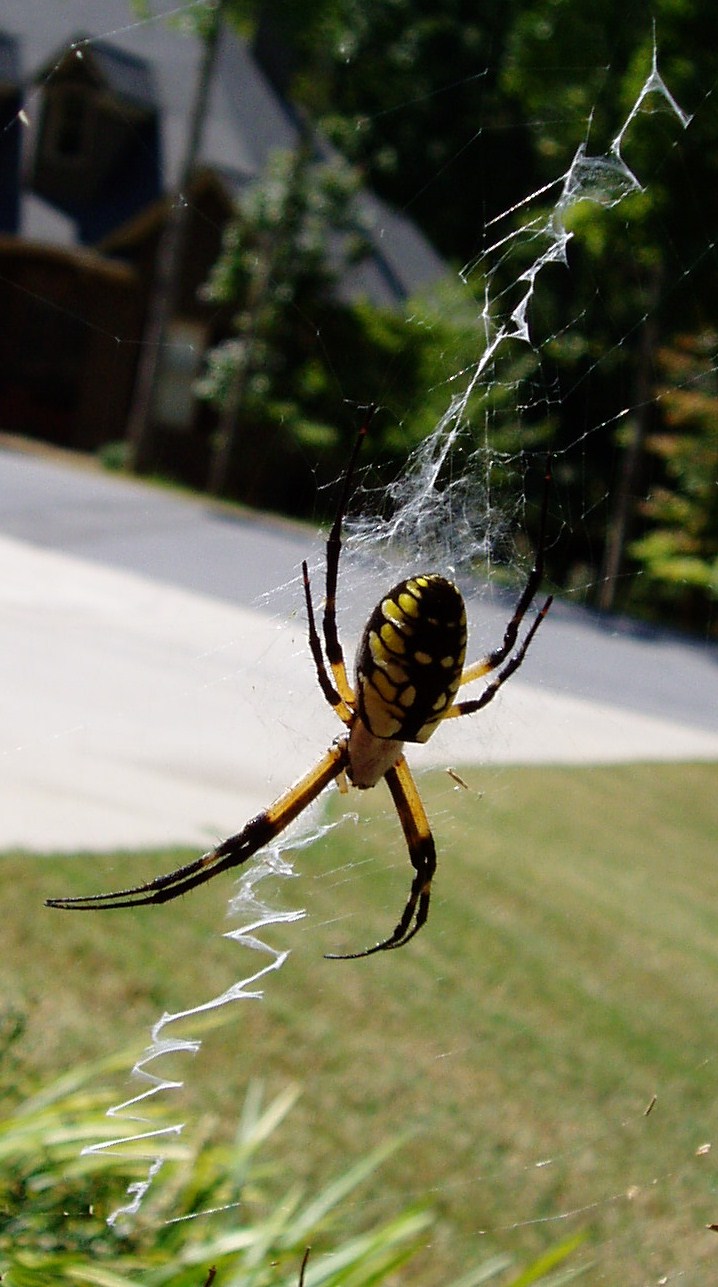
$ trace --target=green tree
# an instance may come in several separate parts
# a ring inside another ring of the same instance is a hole
[[[584,203],[573,215],[574,238],[568,249],[570,273],[541,284],[549,320],[543,370],[551,386],[560,390],[556,446],[565,449],[565,478],[572,515],[582,515],[571,531],[576,565],[594,586],[592,597],[602,608],[645,609],[640,581],[623,575],[636,569],[625,556],[628,542],[639,541],[651,508],[643,504],[656,474],[657,452],[647,448],[650,432],[660,428],[665,402],[653,400],[660,351],[680,328],[700,335],[715,315],[711,275],[694,271],[706,256],[706,231],[718,216],[715,173],[718,150],[718,123],[713,112],[700,111],[715,82],[718,11],[707,13],[698,0],[659,0],[651,14],[633,3],[532,0],[515,19],[508,41],[502,83],[522,104],[532,132],[537,181],[542,184],[566,167],[581,146],[589,156],[611,155],[616,148],[642,187],[612,209]],[[687,114],[682,122],[669,94]],[[567,328],[559,319],[576,318]]]
[[[718,620],[715,609],[718,592],[718,333],[709,330],[699,335],[680,336],[659,352],[661,382],[656,390],[662,422],[647,439],[647,451],[661,463],[661,474],[641,508],[649,527],[645,535],[632,544],[630,553],[640,566],[643,575],[637,583],[644,606],[652,613],[718,638]]]
[[[503,348],[493,391],[484,383],[466,410],[477,434],[499,450],[553,439],[557,486],[571,526],[570,551],[551,570],[559,582],[587,586],[586,597],[606,608],[645,608],[625,550],[652,530],[652,511],[644,504],[666,463],[647,443],[661,428],[662,402],[652,403],[660,352],[679,334],[699,340],[714,324],[713,276],[704,269],[718,215],[718,115],[706,109],[718,72],[718,7],[691,0],[607,0],[490,0],[478,10],[466,0],[321,0],[308,11],[295,0],[226,0],[234,22],[267,53],[280,86],[363,172],[364,181],[412,216],[440,249],[457,263],[476,261],[472,284],[480,308],[485,289],[499,302],[529,264],[536,247],[514,236],[530,217],[547,219],[581,148],[589,160],[619,154],[640,185],[619,204],[582,201],[567,214],[569,272],[557,265],[541,273],[529,309],[532,356]],[[364,308],[339,311],[311,290],[297,293],[293,324],[281,329],[249,327],[269,361],[263,408],[259,367],[244,380],[243,401],[264,429],[245,435],[271,456],[280,433],[290,474],[302,449],[322,456],[329,475],[340,468],[337,396],[387,403],[395,421],[380,428],[377,458],[398,460],[432,413],[441,414],[441,382],[419,384],[453,352],[462,353],[462,371],[479,358],[482,338],[477,312],[472,351],[464,310],[431,325],[436,347],[400,319],[384,319]],[[243,345],[239,329],[236,343],[213,356],[215,388],[252,346]],[[662,82],[692,120],[684,130],[667,94],[643,94],[653,65],[655,45]],[[498,237],[489,222],[507,210],[498,265],[475,257]],[[526,209],[523,199],[547,186],[544,209]],[[245,498],[267,504],[267,489],[257,488]],[[309,501],[292,490],[291,506],[306,509]],[[298,344],[300,310],[311,320]],[[270,502],[283,509],[287,498],[277,493]]]
[[[232,309],[234,337],[221,342],[209,353],[206,373],[198,386],[198,393],[219,409],[219,422],[209,479],[211,492],[247,494],[240,478],[257,437],[265,449],[273,431],[322,437],[317,420],[310,431],[308,421],[326,382],[309,321],[315,314],[317,305],[342,310],[331,298],[340,276],[367,252],[357,200],[359,178],[339,158],[324,162],[313,155],[308,131],[295,153],[276,153],[264,177],[255,184],[226,232],[223,249],[205,289],[207,300]]]
[[[484,224],[524,194],[531,163],[527,136],[515,98],[502,91],[499,80],[509,26],[520,5],[514,0],[490,0],[479,7],[464,0],[369,0],[343,0],[336,6],[332,28],[335,40],[331,60],[324,56],[324,75],[307,83],[297,76],[297,88],[327,133],[348,157],[363,167],[370,185],[398,207],[406,210],[442,253],[459,264],[470,258],[482,244]]]

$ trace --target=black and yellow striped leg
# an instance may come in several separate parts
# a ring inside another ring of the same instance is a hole
[[[308,639],[319,683],[325,698],[345,724],[349,724],[353,713],[351,707],[347,704],[346,697],[341,695],[334,686],[327,670],[317,629],[307,562],[303,560],[302,567],[305,601],[308,623]]]
[[[445,718],[457,717],[474,713],[484,708],[493,698],[505,682],[521,665],[528,649],[539,627],[546,616],[553,601],[553,596],[549,596],[536,616],[521,645],[491,683],[484,690],[479,698],[455,703],[448,711]]]
[[[376,409],[373,405],[368,408],[363,422],[358,432],[345,474],[335,517],[326,545],[326,578],[325,603],[322,624],[326,654],[333,674],[336,687],[344,702],[351,706],[353,695],[347,677],[346,668],[342,646],[339,638],[336,619],[336,601],[338,574],[342,545],[342,527],[353,482],[358,457]]]
[[[141,885],[110,893],[71,898],[49,899],[45,905],[56,908],[78,910],[96,910],[165,903],[208,881],[221,872],[243,864],[259,850],[277,836],[348,766],[347,739],[342,737],[325,755],[319,763],[267,809],[251,819],[241,831],[198,859],[164,875],[159,876]]]
[[[400,819],[415,874],[408,899],[402,915],[393,932],[387,939],[366,950],[348,954],[328,954],[327,959],[358,959],[382,951],[395,949],[404,945],[422,928],[428,917],[432,881],[436,868],[436,852],[433,838],[420,796],[404,756],[397,765],[386,773],[385,778]]]

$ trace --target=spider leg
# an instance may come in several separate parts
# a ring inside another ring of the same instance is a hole
[[[319,635],[317,631],[307,562],[303,561],[302,568],[308,626],[309,643],[319,683],[325,698],[343,722],[348,725],[352,720],[353,711],[334,686],[326,668]],[[350,691],[352,701],[354,696]]]
[[[519,648],[490,684],[484,690],[480,697],[476,699],[455,703],[446,713],[445,718],[449,718],[471,714],[485,707],[493,698],[504,683],[521,665],[532,640],[550,608],[554,597],[550,596],[545,602],[533,621],[531,627]]]
[[[384,775],[395,804],[406,840],[412,865],[415,871],[408,899],[400,919],[390,937],[368,949],[350,954],[328,954],[326,959],[352,960],[372,955],[380,951],[396,949],[404,945],[424,926],[428,916],[432,881],[436,868],[436,854],[434,841],[421,799],[405,759],[403,756],[397,765]]]
[[[338,634],[336,618],[336,596],[339,564],[342,545],[342,526],[355,473],[358,456],[376,410],[375,406],[371,405],[358,432],[346,471],[334,521],[326,545],[326,578],[325,603],[322,623],[326,653],[338,692],[345,704],[351,708],[354,698],[347,676],[343,651]]]
[[[347,739],[342,739],[330,748],[319,763],[267,809],[251,819],[239,833],[230,837],[200,858],[164,875],[159,876],[143,884],[115,892],[86,896],[46,900],[46,906],[72,910],[97,910],[164,903],[208,881],[221,872],[243,864],[291,823],[348,764]]]
[[[505,630],[501,645],[483,658],[465,667],[461,680],[462,686],[487,674],[498,668],[509,654],[516,642],[523,619],[536,594],[543,576],[548,502],[552,478],[550,454],[546,460],[545,473],[538,543],[533,567],[511,618]],[[549,609],[544,607],[542,615]]]

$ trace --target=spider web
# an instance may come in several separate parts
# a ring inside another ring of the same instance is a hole
[[[534,335],[533,310],[539,309],[543,274],[555,268],[570,274],[573,214],[583,202],[614,208],[650,181],[627,166],[624,156],[631,129],[641,112],[660,108],[672,116],[680,130],[688,129],[692,118],[674,98],[661,76],[658,44],[649,74],[626,114],[617,116],[614,139],[606,154],[592,156],[588,137],[553,184],[531,194],[488,227],[486,249],[461,270],[468,297],[476,287],[476,359],[470,366],[452,370],[446,381],[446,410],[431,434],[414,450],[395,485],[378,497],[367,483],[353,504],[340,583],[353,586],[351,601],[340,605],[342,630],[351,642],[391,570],[403,576],[407,565],[439,570],[468,584],[477,566],[491,572],[495,561],[510,565],[519,583],[531,556],[517,551],[512,540],[526,503],[525,471],[540,469],[542,453],[525,454],[519,424],[515,446],[496,448],[492,440],[492,397],[498,383],[512,388],[517,404],[533,396],[502,373],[518,346],[539,354],[547,340]],[[468,1189],[480,1194],[492,1184],[521,1195],[502,1221],[477,1215],[472,1239],[464,1235],[458,1258],[471,1265],[499,1246],[525,1259],[530,1251],[557,1243],[566,1231],[593,1231],[591,1248],[578,1253],[578,1264],[588,1270],[588,1281],[607,1282],[601,1270],[602,1252],[615,1259],[614,1238],[619,1240],[618,1260],[624,1259],[627,1283],[705,1281],[696,1266],[704,1250],[692,1254],[681,1245],[682,1263],[664,1274],[642,1269],[629,1239],[651,1246],[644,1224],[651,1214],[645,1194],[651,1188],[667,1202],[695,1201],[694,1160],[709,1158],[708,1138],[697,1134],[694,1157],[676,1156],[674,1170],[650,1176],[642,1138],[651,1112],[653,1087],[647,1086],[643,1105],[622,1093],[606,1105],[604,1133],[588,1129],[576,1138],[527,1139],[514,1151],[508,1143],[498,1156],[483,1157],[480,1140],[468,1141],[465,1154],[437,1177],[405,1173],[400,1197],[404,1204],[434,1196],[447,1213],[447,1227],[451,1228],[451,1204]],[[122,1097],[111,1112],[129,1128],[114,1148],[147,1140],[147,1178],[134,1186],[108,1220],[120,1230],[139,1212],[149,1185],[162,1168],[161,1138],[191,1129],[194,1123],[164,1118],[161,1126],[154,1129],[147,1107],[181,1094],[186,1078],[201,1082],[205,1020],[236,1026],[241,1046],[247,1008],[230,1003],[260,999],[269,988],[281,994],[284,972],[292,970],[292,953],[319,955],[318,932],[331,927],[314,923],[300,909],[282,910],[275,907],[276,883],[306,872],[315,861],[314,850],[326,832],[338,824],[325,822],[320,808],[279,841],[240,877],[230,911],[240,926],[225,933],[228,939],[260,955],[244,977],[213,996],[187,999],[186,1009],[163,1013],[152,1030],[150,1047],[139,1056],[134,1069],[138,1091]],[[274,747],[280,720],[282,737],[291,742],[298,772],[337,732],[329,712],[323,711],[318,729],[308,733],[303,704],[317,701],[303,637],[300,584],[296,579],[271,589],[261,607],[275,616],[276,637],[249,667],[250,706],[266,740]],[[217,692],[223,704],[246,672],[245,660],[232,652],[234,641],[220,642],[224,623],[218,614],[215,641],[202,650],[194,637],[192,696],[198,703]],[[362,884],[367,877],[360,858],[339,872],[322,870],[316,879],[334,887],[356,946],[362,946]],[[490,1060],[495,1020],[492,998],[491,1015],[476,1023],[476,1049],[469,1054],[442,1047],[439,1021],[430,1057],[449,1066],[461,1060],[482,1085],[486,1044]],[[476,732],[453,729],[415,758],[418,764],[472,763],[476,758]],[[481,646],[490,646],[500,635],[510,597],[491,582],[471,606],[472,625],[482,616]],[[275,665],[280,633],[287,629],[283,606],[287,593],[295,596],[291,653],[277,667],[284,689],[292,693],[297,711],[273,710],[270,699],[277,682],[264,676],[263,664]],[[382,992],[414,987],[422,972],[438,969],[428,949],[423,961],[398,966],[392,954],[370,978]],[[638,1182],[628,1176],[620,1190],[608,1190],[601,1182],[601,1157],[608,1157],[621,1137],[627,1137],[636,1151]],[[713,1079],[713,1053],[689,1066],[683,1085],[663,1083],[658,1094],[674,1104],[677,1096],[690,1093],[690,1080]],[[572,1202],[573,1178],[598,1158],[592,1200],[577,1206]],[[88,752],[108,733],[104,716],[83,715],[77,728]],[[588,438],[607,432],[607,422],[578,426],[574,439],[560,449],[565,458],[576,454]],[[439,816],[432,819],[444,843],[461,830],[448,795]],[[515,483],[513,504],[494,501],[493,470],[511,470]],[[365,985],[344,975],[342,984],[324,984],[311,999],[312,1010],[320,1010],[335,988],[350,993]],[[286,784],[285,764],[259,772],[267,802]],[[451,978],[451,987],[463,990],[467,1012],[480,1007],[476,999],[477,981],[459,975]],[[496,1106],[508,1140],[521,1135],[521,1122],[509,1105]],[[615,1209],[634,1202],[637,1214],[630,1233],[616,1232]],[[501,750],[505,707],[500,715],[490,714],[484,736]],[[319,1071],[318,1099],[334,1100],[332,1070],[328,1062]],[[407,877],[406,862],[398,839],[391,849],[390,865],[399,882]],[[78,733],[65,725],[51,731],[61,755]],[[418,1123],[420,1133],[441,1133],[443,1107],[438,1104],[435,1121]],[[38,744],[31,729],[23,746],[11,745],[12,755],[36,753]],[[410,1098],[404,1115],[399,1107],[399,1129],[417,1129]],[[468,427],[483,416],[484,442],[479,449]],[[321,584],[322,550],[317,546],[312,568],[315,584]],[[365,1201],[366,1219],[376,1219],[380,1213],[371,1197]],[[307,669],[306,686],[287,672],[295,666]],[[562,521],[569,533],[583,518],[566,515]],[[375,819],[356,827],[359,840],[375,826]],[[162,18],[200,7],[196,4],[163,11]],[[564,1068],[566,1094],[579,1093]],[[201,678],[201,665],[216,661],[209,678]],[[263,931],[278,925],[271,938],[284,946],[271,946]],[[267,880],[274,893],[263,897],[257,886]],[[518,1079],[514,1109],[525,1102]],[[101,39],[118,36],[122,30],[104,28]],[[420,1266],[411,1282],[435,1281],[423,1275]],[[517,1204],[529,1201],[533,1214],[525,1216]],[[334,1003],[331,1022],[340,1023],[341,1009]],[[239,1060],[236,1072],[239,1098],[243,1070]],[[695,110],[711,110],[710,96]],[[95,595],[96,584],[90,579],[85,593]],[[230,739],[238,733],[236,726],[221,733]],[[685,270],[688,277],[701,269],[697,263]],[[403,1013],[398,1009],[394,1022],[400,1030]],[[505,745],[505,759],[511,763],[512,749]],[[88,1148],[107,1151],[104,1141]],[[536,1240],[525,1236],[527,1230],[539,1232]],[[537,674],[546,676],[537,655]],[[543,389],[540,396],[550,402],[552,394]],[[701,1198],[709,1185],[701,1179]],[[32,98],[25,109],[31,119]],[[181,1072],[162,1072],[166,1065]],[[572,719],[568,705],[563,720]],[[591,680],[582,679],[588,694]],[[129,21],[128,30],[142,25]],[[460,784],[446,789],[461,792]]]

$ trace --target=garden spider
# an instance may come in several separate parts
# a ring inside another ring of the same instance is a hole
[[[64,909],[91,910],[164,903],[245,862],[296,819],[331,781],[343,774],[359,789],[371,788],[384,777],[396,808],[415,873],[405,908],[392,934],[371,948],[328,959],[355,959],[405,945],[427,921],[436,860],[434,841],[420,797],[403,753],[404,742],[425,743],[443,719],[471,714],[485,707],[522,663],[532,639],[553,601],[547,598],[516,651],[511,656],[522,621],[535,596],[542,577],[550,469],[547,465],[538,544],[534,565],[498,648],[464,668],[467,633],[465,605],[457,587],[440,575],[416,574],[394,586],[381,600],[368,619],[356,654],[354,690],[350,685],[336,623],[336,596],[343,521],[368,420],[359,431],[344,477],[336,515],[326,545],[325,601],[322,619],[324,650],[317,629],[307,564],[302,564],[309,644],[321,691],[348,731],[339,736],[314,768],[237,833],[198,859],[138,886],[105,894],[47,900],[47,906]],[[478,698],[455,702],[460,687],[495,671],[499,672]]]

